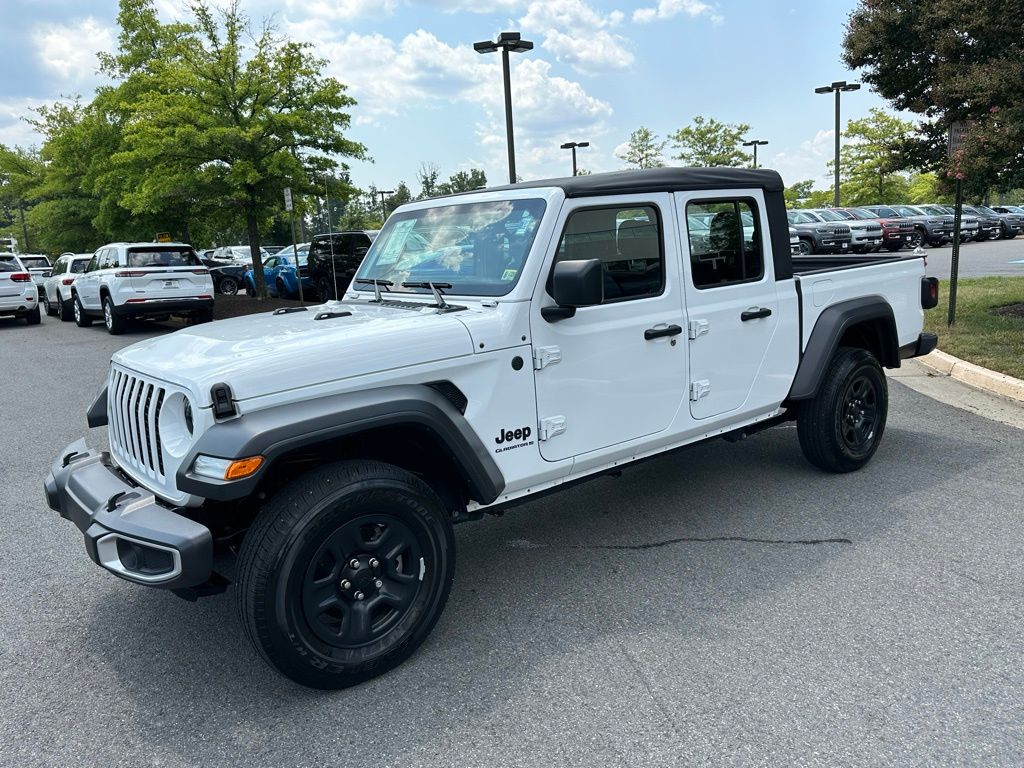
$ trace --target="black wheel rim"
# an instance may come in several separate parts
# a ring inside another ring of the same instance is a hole
[[[801,241],[799,248],[800,255],[810,255],[813,249],[810,244],[805,241]]]
[[[301,582],[301,608],[306,624],[320,641],[334,648],[351,649],[362,647],[380,640],[398,625],[414,606],[421,594],[424,554],[429,547],[420,534],[398,518],[384,512],[357,517],[340,526],[322,542],[311,558]]]
[[[236,295],[238,288],[238,286],[235,280],[230,278],[227,278],[221,281],[221,293],[227,295]]]
[[[876,437],[879,408],[879,392],[876,384],[868,375],[862,374],[854,377],[847,385],[842,400],[842,405],[839,416],[839,429],[844,442],[854,453],[861,453],[869,449]]]
[[[912,236],[910,242],[911,247],[915,248],[921,245],[923,241],[923,235],[919,232],[915,232]]]

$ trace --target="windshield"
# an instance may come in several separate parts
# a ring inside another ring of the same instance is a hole
[[[819,219],[810,213],[805,211],[793,211],[789,213],[789,222],[798,224],[819,223]]]
[[[923,213],[909,206],[897,206],[895,210],[898,211],[901,216],[908,217],[920,216]]]
[[[393,214],[368,251],[356,276],[357,280],[374,279],[391,282],[391,291],[430,291],[427,287],[403,286],[402,283],[431,283],[451,285],[442,289],[449,294],[489,296],[504,296],[515,286],[532,244],[547,204],[540,198],[451,205]]]
[[[846,210],[855,218],[862,220],[875,219],[879,218],[878,214],[861,208],[854,208]]]
[[[153,267],[204,266],[192,249],[188,248],[177,248],[179,249],[154,247],[148,248],[132,249],[128,251],[129,267]]]
[[[845,221],[846,217],[836,212],[826,209],[815,209],[814,213],[818,216],[826,221]]]
[[[38,269],[42,268],[46,269],[51,267],[49,260],[44,257],[32,257],[22,256],[21,260],[26,269]]]

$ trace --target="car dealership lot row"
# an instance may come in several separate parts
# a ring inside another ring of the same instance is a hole
[[[405,666],[370,684],[329,696],[301,690],[270,672],[240,636],[229,593],[193,604],[120,582],[80,557],[81,535],[47,509],[38,484],[55,452],[83,432],[85,410],[104,380],[109,356],[118,348],[174,327],[136,324],[119,337],[47,318],[36,328],[0,318],[0,363],[14,389],[47,408],[5,408],[0,434],[7,451],[0,478],[4,490],[0,624],[0,765],[494,765],[751,764],[1021,764],[1024,740],[1017,725],[1024,703],[1021,534],[1020,432],[940,404],[892,383],[893,410],[878,460],[853,476],[826,476],[806,466],[785,427],[734,445],[722,441],[645,465],[457,530],[460,552],[455,593],[433,636]],[[103,446],[104,429],[89,436]]]

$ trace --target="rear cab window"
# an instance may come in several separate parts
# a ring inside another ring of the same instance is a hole
[[[203,265],[197,254],[190,248],[145,247],[128,249],[128,266],[141,268],[154,267],[202,267]]]

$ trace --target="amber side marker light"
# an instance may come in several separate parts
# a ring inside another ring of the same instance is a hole
[[[256,456],[232,461],[225,472],[224,479],[229,480],[235,480],[244,478],[253,475],[262,465],[264,460],[262,456]]]

